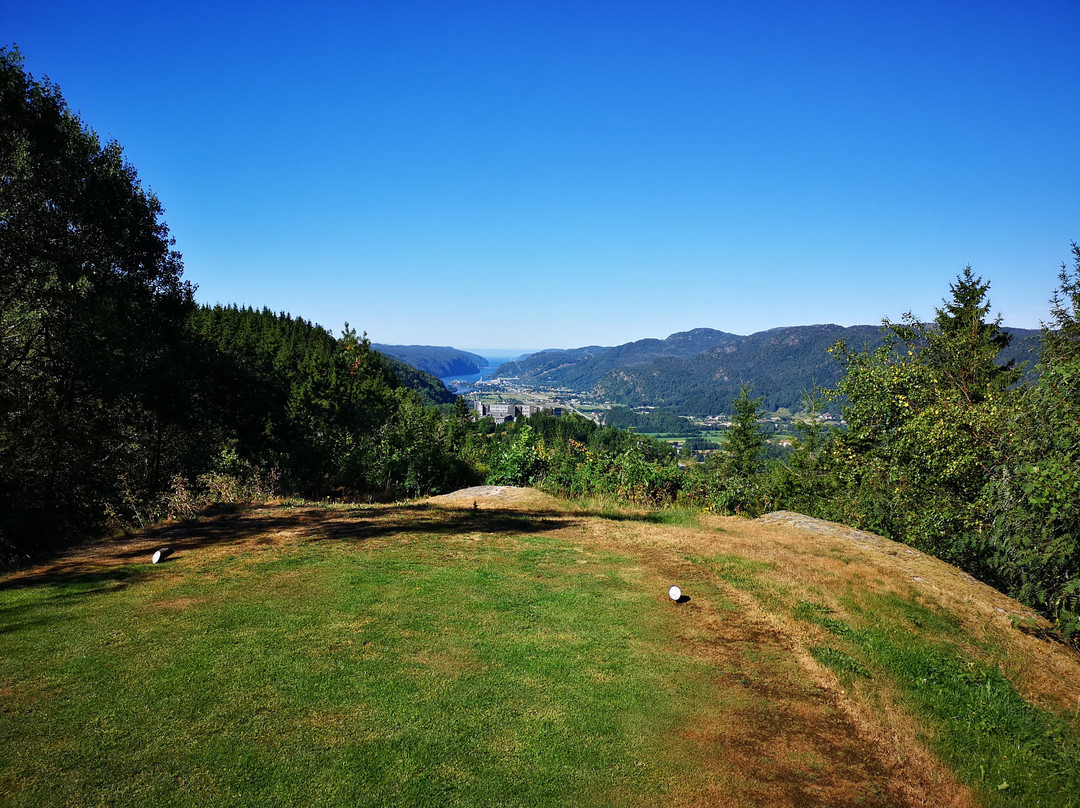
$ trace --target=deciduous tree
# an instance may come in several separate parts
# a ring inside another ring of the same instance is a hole
[[[930,325],[921,323],[909,314],[898,324],[885,321],[885,344],[875,351],[850,352],[842,342],[833,349],[845,368],[845,375],[830,397],[841,403],[848,430],[837,436],[827,455],[843,493],[833,499],[834,517],[914,544],[958,563],[977,563],[963,537],[978,534],[986,519],[976,502],[998,464],[1003,418],[1016,394],[1008,389],[1019,373],[1015,367],[995,363],[998,353],[1009,342],[997,318],[989,319],[988,285],[965,267]]]
[[[184,318],[192,305],[192,287],[181,279],[182,267],[155,196],[144,190],[117,142],[104,143],[69,109],[56,84],[27,75],[18,50],[0,48],[0,512],[7,543],[26,547],[84,533],[100,522],[108,504],[154,483],[156,450],[169,418],[167,379],[171,348],[181,338]]]

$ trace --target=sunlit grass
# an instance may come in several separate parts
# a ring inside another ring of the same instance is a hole
[[[307,805],[471,805],[660,804],[667,789],[696,777],[692,757],[684,758],[675,729],[698,704],[706,679],[691,660],[665,653],[665,613],[641,587],[634,568],[617,555],[585,555],[555,539],[523,535],[509,543],[466,536],[454,541],[413,534],[375,551],[351,542],[321,542],[199,559],[195,554],[160,567],[137,563],[98,574],[0,591],[0,688],[5,706],[0,729],[0,789],[7,805]]]
[[[923,719],[931,731],[930,743],[966,783],[973,787],[987,806],[1080,806],[1080,737],[1076,722],[1026,703],[995,665],[964,655],[953,641],[963,639],[963,629],[947,614],[895,595],[850,597],[843,602],[852,619],[843,620],[821,605],[803,601],[795,607],[795,616],[823,627],[838,643],[810,649],[817,660],[843,677],[887,677],[899,690],[907,707]]]
[[[163,528],[157,535],[181,537],[180,552],[164,565],[124,563],[126,544],[101,563],[92,552],[73,566],[0,582],[0,805],[559,805],[776,804],[892,804],[905,775],[863,739],[829,692],[891,715],[914,714],[904,744],[929,746],[989,805],[1072,805],[1079,790],[1076,717],[1055,715],[1028,705],[998,669],[1007,666],[999,632],[978,640],[934,601],[862,587],[863,577],[805,576],[814,553],[786,555],[757,528],[744,537],[735,523],[694,525],[676,513],[660,524],[641,509],[471,508],[425,504],[267,508]],[[672,581],[682,584],[686,602],[672,604],[665,593]]]

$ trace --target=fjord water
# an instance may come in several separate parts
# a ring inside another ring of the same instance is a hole
[[[449,376],[441,379],[447,387],[457,393],[461,393],[473,389],[476,382],[491,376],[500,365],[519,358],[525,354],[521,352],[512,352],[502,351],[498,353],[492,352],[482,353],[488,364],[481,368],[479,372],[474,374]]]

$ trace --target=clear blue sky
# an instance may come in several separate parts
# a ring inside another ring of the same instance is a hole
[[[872,323],[910,311],[929,317],[964,264],[991,281],[991,302],[1010,326],[1037,327],[1072,241],[1080,238],[1080,1],[1017,2],[744,2],[615,1],[295,3],[2,0],[0,43],[18,43],[31,73],[56,80],[68,101],[99,134],[119,140],[146,185],[156,191],[200,301],[266,305],[339,329],[346,320],[378,342],[521,348],[611,344],[703,326],[739,333],[808,322]]]

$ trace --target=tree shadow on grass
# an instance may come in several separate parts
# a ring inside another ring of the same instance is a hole
[[[0,591],[38,586],[74,586],[73,592],[78,592],[80,583],[109,578],[129,583],[138,577],[150,574],[153,552],[168,547],[172,552],[167,564],[182,560],[185,552],[198,548],[233,543],[273,544],[275,534],[317,521],[318,508],[284,511],[279,507],[211,506],[192,519],[159,524],[137,532],[75,547],[45,559],[29,570],[14,573],[0,581]]]
[[[46,598],[51,602],[57,603],[80,598],[84,596],[117,590],[125,587],[142,577],[146,573],[130,565],[105,568],[99,567],[93,570],[81,567],[76,571],[60,575],[43,572],[35,574],[22,575],[0,582],[0,592],[22,589],[45,585],[53,586],[53,590]]]
[[[0,634],[10,633],[51,623],[61,615],[65,607],[93,596],[120,591],[141,578],[146,574],[130,564],[96,571],[45,578],[31,575],[0,583]],[[4,603],[2,596],[5,591],[24,589],[30,587],[39,588],[32,600],[16,603]]]
[[[326,521],[310,540],[366,541],[373,538],[406,534],[429,535],[506,534],[511,535],[536,534],[564,528],[577,521],[571,514],[555,511],[531,510],[527,512],[498,508],[454,509],[419,503],[374,509],[367,508],[356,512],[357,518],[339,518]]]
[[[133,534],[79,547],[39,564],[36,568],[0,580],[0,591],[37,586],[71,586],[72,598],[99,592],[92,583],[99,580],[128,585],[140,576],[152,574],[150,564],[153,551],[167,547],[173,552],[166,565],[183,563],[185,553],[204,548],[233,544],[240,550],[292,541],[311,542],[330,540],[356,542],[397,535],[440,535],[495,534],[510,535],[539,534],[581,525],[584,519],[595,518],[624,522],[669,523],[663,511],[640,511],[611,508],[535,508],[493,507],[490,502],[472,507],[451,507],[423,502],[404,504],[342,506],[240,505],[214,505],[202,511],[196,518],[156,525]]]
[[[559,529],[576,520],[571,514],[560,512],[519,511],[488,508],[453,510],[422,503],[378,506],[214,506],[193,519],[160,524],[130,535],[78,547],[57,556],[28,571],[16,573],[0,581],[0,591],[38,586],[71,586],[72,596],[97,591],[88,583],[101,579],[129,583],[141,575],[152,575],[151,560],[155,550],[167,548],[172,551],[165,565],[182,564],[186,553],[216,546],[236,545],[238,551],[288,542],[309,542],[331,540],[361,542],[372,538],[406,534],[461,535],[471,533],[511,534],[538,533]]]

